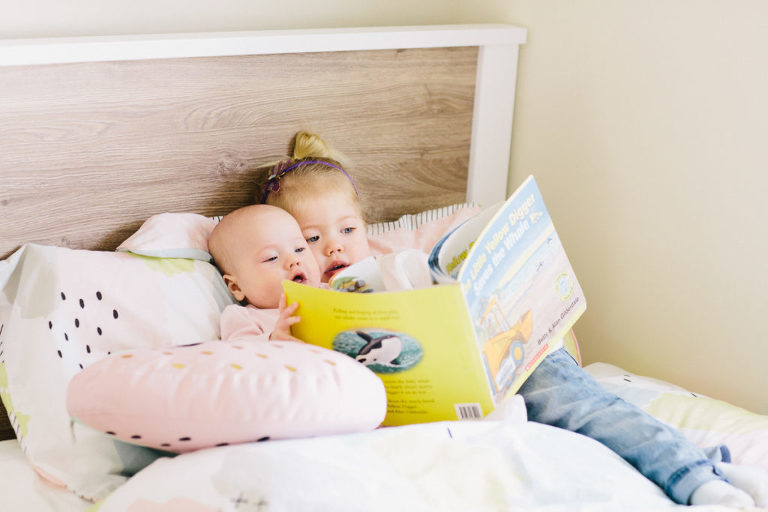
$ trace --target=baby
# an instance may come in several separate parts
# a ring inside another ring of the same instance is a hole
[[[235,299],[247,305],[230,305],[221,313],[221,339],[226,340],[252,334],[259,339],[300,341],[291,335],[290,327],[300,320],[294,313],[299,304],[286,305],[282,287],[283,280],[290,280],[314,286],[320,285],[320,273],[318,265],[295,219],[285,210],[270,205],[251,205],[236,210],[225,216],[214,229],[209,239],[209,250],[222,274],[225,283]]]

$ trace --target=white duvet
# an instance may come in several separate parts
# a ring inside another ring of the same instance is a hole
[[[446,422],[385,428],[366,433],[247,444],[213,448],[159,460],[144,468],[100,503],[92,506],[68,491],[47,486],[32,472],[15,440],[0,443],[0,511],[68,512],[75,511],[101,512],[340,511],[634,511],[683,509],[667,498],[662,491],[614,453],[592,439],[560,429],[527,421],[522,399],[516,397],[506,402],[483,422]],[[724,507],[690,507],[698,511],[732,510]]]
[[[380,429],[370,433],[297,440],[279,441],[215,448],[158,460],[129,480],[100,505],[99,512],[128,511],[293,511],[505,511],[509,510],[600,511],[656,510],[677,507],[663,492],[612,452],[591,439],[573,433],[532,422],[484,421],[480,422],[446,422]]]
[[[0,444],[0,510],[46,512],[97,512],[330,511],[337,512],[354,511],[633,511],[687,509],[674,504],[656,487],[615,454],[590,438],[548,426],[526,421],[519,417],[503,421],[447,422],[380,429],[369,433],[260,443],[214,448],[158,460],[126,482],[105,500],[93,506],[62,489],[52,489],[35,476],[14,440]],[[731,510],[723,507],[690,507],[697,512]]]

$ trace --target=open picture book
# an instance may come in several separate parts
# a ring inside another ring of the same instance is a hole
[[[585,298],[532,175],[505,201],[485,209],[441,238],[426,257],[435,286],[385,292],[379,269],[372,257],[335,274],[328,290],[286,281],[284,287],[288,303],[298,302],[301,321],[292,327],[294,336],[307,342],[347,354],[377,373],[386,385],[388,405],[385,426],[446,420],[483,418],[507,397],[513,395],[547,354],[560,346],[563,337],[586,309]]]

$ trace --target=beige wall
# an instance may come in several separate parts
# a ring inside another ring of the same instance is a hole
[[[762,1],[688,0],[650,1],[574,0],[379,1],[274,2],[263,0],[215,2],[196,0],[122,2],[116,0],[55,2],[18,3],[0,19],[0,37],[36,37],[168,32],[490,22],[515,23],[529,28],[529,41],[521,53],[511,171],[513,186],[530,173],[535,174],[587,295],[589,309],[576,328],[586,361],[606,361],[768,414],[768,334],[762,315],[768,313],[768,237],[766,195],[768,188],[768,74],[766,66],[768,4]]]
[[[314,1],[310,0],[226,0],[219,2],[207,0],[34,0],[24,2],[0,1],[0,38],[135,34],[140,33],[156,33],[342,27],[461,23],[457,7],[462,0],[381,0],[377,1],[341,0]],[[13,8],[4,6],[13,3]]]
[[[768,53],[768,2],[699,0],[643,2],[527,0],[511,2],[499,16],[529,28],[529,41],[521,54],[511,168],[512,183],[519,183],[529,172],[536,175],[586,294],[589,308],[576,327],[586,362],[605,361],[768,414],[768,308]]]

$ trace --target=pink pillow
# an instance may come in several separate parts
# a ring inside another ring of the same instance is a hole
[[[137,349],[115,353],[88,367],[71,379],[67,392],[67,408],[71,416],[80,422],[123,441],[173,452],[184,452],[213,446],[271,439],[280,439],[368,431],[380,426],[386,412],[386,394],[380,378],[367,368],[341,353],[297,342],[266,342],[243,337],[230,342],[210,341],[193,345],[151,349]]]

